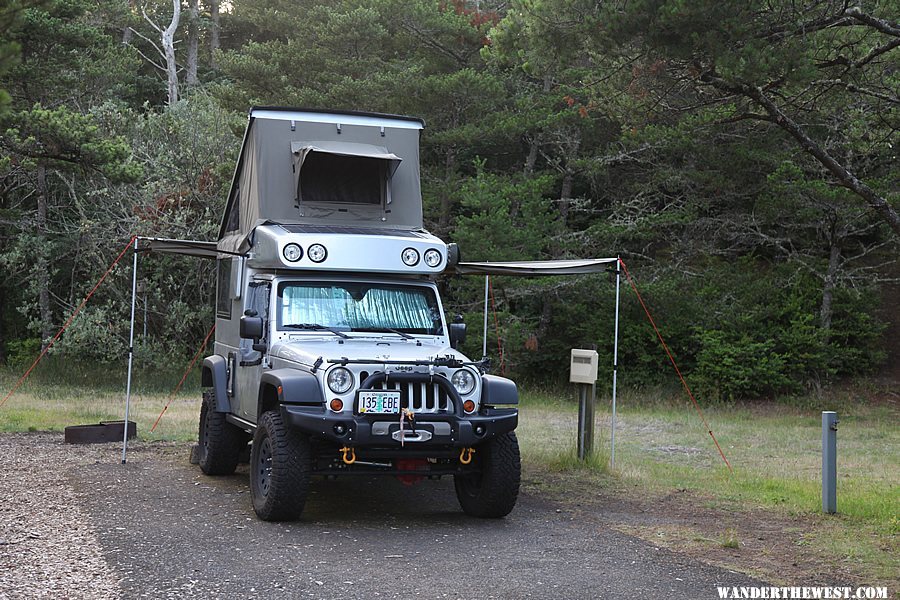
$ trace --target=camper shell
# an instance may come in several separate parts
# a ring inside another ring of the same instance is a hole
[[[434,280],[458,262],[458,251],[424,229],[419,174],[419,140],[424,124],[420,119],[391,115],[262,107],[251,110],[217,242],[216,338],[213,353],[203,360],[204,397],[200,417],[198,459],[207,475],[232,473],[250,441],[251,494],[257,515],[266,520],[293,519],[301,513],[312,475],[396,475],[406,483],[452,474],[461,505],[469,515],[503,517],[515,504],[519,483],[519,457],[516,436],[518,392],[513,381],[488,374],[486,360],[473,361],[455,349],[466,331],[463,324],[449,322]]]

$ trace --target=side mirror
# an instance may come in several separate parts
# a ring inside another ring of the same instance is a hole
[[[460,344],[465,342],[466,336],[466,323],[451,323],[449,326],[449,335],[451,347],[456,350]]]
[[[257,340],[263,337],[263,321],[261,317],[255,316],[245,316],[240,317],[240,322],[239,329],[241,338]]]

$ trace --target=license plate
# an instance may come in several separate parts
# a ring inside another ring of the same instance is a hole
[[[371,390],[369,391],[360,391],[358,394],[358,412],[361,414],[365,413],[378,414],[399,414],[400,410],[401,398],[400,390]]]

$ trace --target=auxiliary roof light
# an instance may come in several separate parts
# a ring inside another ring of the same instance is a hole
[[[319,263],[323,262],[327,257],[327,251],[325,247],[321,244],[316,243],[309,246],[307,250],[307,256],[312,262]]]
[[[283,249],[283,255],[286,260],[290,262],[296,262],[302,258],[303,254],[303,250],[298,244],[294,243],[290,243],[285,245]]]
[[[420,259],[419,252],[415,249],[410,247],[403,250],[401,254],[401,258],[404,264],[410,267],[417,265]]]
[[[434,249],[430,249],[425,251],[424,256],[424,261],[426,265],[432,268],[436,267],[441,263],[442,259],[440,252]]]

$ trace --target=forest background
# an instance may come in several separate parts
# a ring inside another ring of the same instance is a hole
[[[900,18],[896,1],[542,0],[423,0],[263,1],[0,0],[0,363],[16,368],[30,363],[133,235],[215,240],[249,106],[278,105],[409,114],[424,118],[422,178],[427,229],[460,245],[464,260],[515,260],[623,256],[688,379],[709,400],[785,398],[822,390],[838,382],[897,378],[900,371],[900,231],[897,146],[900,121]],[[607,275],[561,279],[494,279],[490,350],[496,369],[524,380],[552,383],[566,380],[569,348],[597,345],[602,365],[612,365],[614,279]],[[143,369],[171,370],[191,356],[213,322],[214,262],[155,256],[141,261],[136,362]],[[93,365],[120,362],[127,352],[131,272],[119,267],[51,351],[55,358]],[[619,371],[624,384],[639,388],[670,381],[670,368],[637,302],[623,289]],[[471,329],[466,353],[479,357],[483,281],[453,278],[443,281],[446,306],[465,315]]]

